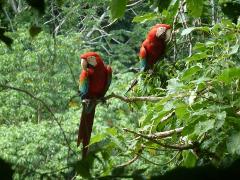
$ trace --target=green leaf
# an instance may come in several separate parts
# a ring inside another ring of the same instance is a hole
[[[157,14],[155,13],[146,13],[146,14],[139,16],[135,16],[132,21],[132,22],[141,23],[145,23],[147,21],[151,21],[157,18]]]
[[[195,166],[197,161],[196,156],[190,151],[183,151],[182,156],[183,154],[183,166],[188,167],[186,168],[191,168]]]
[[[203,7],[203,2],[205,1],[201,0],[186,0],[187,5],[187,9],[193,17],[200,17],[202,13]]]
[[[191,78],[192,78],[193,75],[197,73],[197,72],[201,70],[202,69],[198,66],[194,66],[190,68],[185,71],[181,79],[183,80],[187,80]]]
[[[168,80],[168,84],[167,88],[171,94],[172,93],[179,91],[180,90],[181,90],[184,85],[183,83],[179,82],[180,81],[176,78],[175,78]]]
[[[197,53],[191,56],[192,57],[187,57],[185,60],[189,62],[196,61],[203,59],[208,58],[208,54],[205,52],[199,52],[201,53]]]
[[[229,153],[234,154],[240,155],[240,132],[235,132],[228,138],[227,143],[227,149]]]
[[[217,79],[224,82],[228,84],[230,83],[235,79],[239,79],[240,77],[240,68],[235,67],[237,68],[233,68],[225,69],[222,73],[222,74],[217,77]]]
[[[195,27],[190,27],[188,28],[183,30],[181,34],[181,36],[183,36],[189,34],[194,30],[197,28]]]
[[[214,127],[215,120],[213,119],[212,119],[205,121],[201,121],[196,124],[194,133],[198,135],[200,135],[207,132],[208,131]]]
[[[207,33],[210,33],[210,28],[208,27],[190,27],[188,28],[183,30],[181,34],[181,36],[187,35],[191,33],[193,31],[200,30],[198,31],[203,31]]]
[[[224,111],[222,112],[220,112],[216,114],[215,128],[218,129],[222,127],[225,121],[226,116],[226,112]]]
[[[180,104],[182,105],[177,105],[176,110],[175,108],[175,113],[178,119],[184,119],[189,116],[188,107],[186,104]]]
[[[113,128],[107,128],[106,130],[108,134],[113,136],[117,135],[117,129]]]
[[[110,9],[111,7],[111,13],[112,19],[115,19],[123,17],[126,7],[127,3],[127,0],[111,0]]]
[[[232,46],[230,52],[229,53],[230,55],[235,54],[238,52],[240,44],[239,46],[239,44],[235,44],[237,45]]]
[[[99,142],[106,138],[108,136],[105,134],[99,134],[95,135],[92,139],[91,137],[91,140],[89,145],[91,145],[95,143]]]

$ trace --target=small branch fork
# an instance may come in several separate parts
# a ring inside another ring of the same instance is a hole
[[[154,133],[156,134],[145,135],[136,132],[125,128],[123,130],[139,136],[143,138],[153,142],[163,147],[178,150],[182,150],[193,149],[194,147],[194,145],[192,144],[177,144],[171,145],[162,143],[156,140],[157,139],[166,138],[164,137],[169,137],[176,133],[178,134],[182,132],[183,128],[183,127],[179,128],[175,128],[177,129],[162,132]]]
[[[142,145],[140,150],[135,154],[133,158],[126,162],[116,167],[124,167],[129,165],[133,163],[140,158],[141,158],[155,165],[166,165],[173,161],[179,154],[182,150],[193,149],[195,145],[191,144],[185,144],[170,145],[158,142],[156,139],[159,139],[169,137],[175,134],[178,134],[182,132],[183,131],[183,127],[182,127],[171,130],[162,132],[158,132],[153,134],[148,135],[144,135],[128,129],[126,128],[123,129],[124,131],[129,132],[133,134],[143,138],[151,141],[162,146],[163,147],[176,150],[178,151],[169,161],[163,164],[158,164],[147,159],[142,156],[143,148],[144,150],[144,145]]]

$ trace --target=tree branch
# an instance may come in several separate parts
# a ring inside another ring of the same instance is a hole
[[[127,162],[117,166],[117,168],[124,167],[125,167],[133,163],[139,158],[140,154],[141,153],[139,153],[135,155],[133,159],[132,159]]]
[[[158,139],[167,137],[171,136],[176,133],[177,134],[182,132],[183,131],[183,127],[179,128],[178,128],[171,130],[162,132],[158,132],[153,134],[148,135],[149,138]]]
[[[182,150],[193,149],[194,147],[194,145],[192,144],[177,144],[171,145],[163,143],[160,142],[150,136],[150,138],[148,135],[144,135],[133,131],[126,128],[122,129],[127,132],[129,132],[139,136],[143,138],[153,142],[163,147],[173,149]],[[176,132],[170,132],[172,133],[167,132],[171,135],[165,136],[168,137],[174,134]]]
[[[163,97],[150,96],[148,97],[149,96],[143,97],[128,97],[130,98],[123,96],[117,95],[114,93],[113,93],[109,95],[104,97],[104,100],[107,100],[113,98],[119,99],[127,103],[131,103],[140,101],[151,102],[157,102],[163,99]]]

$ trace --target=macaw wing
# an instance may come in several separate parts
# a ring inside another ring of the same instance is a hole
[[[81,98],[84,99],[87,94],[89,90],[89,78],[88,78],[89,76],[87,71],[83,70],[80,76],[79,81],[79,89]]]
[[[148,65],[147,62],[147,52],[144,46],[142,45],[140,49],[139,55],[140,61],[140,65],[141,71],[142,71],[146,70]]]
[[[110,66],[108,65],[106,66],[107,72],[107,83],[105,88],[104,95],[106,94],[107,90],[108,90],[112,80],[112,70]]]

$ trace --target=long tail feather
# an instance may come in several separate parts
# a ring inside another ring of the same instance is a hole
[[[83,104],[83,108],[82,113],[80,120],[80,123],[78,135],[77,146],[79,146],[82,141],[83,144],[82,156],[84,159],[87,155],[88,151],[88,147],[90,140],[91,136],[92,128],[93,125],[95,112],[96,105],[97,104],[89,102],[91,103],[87,105],[85,104]]]

